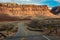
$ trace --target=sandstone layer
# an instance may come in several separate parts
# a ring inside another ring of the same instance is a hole
[[[14,17],[23,19],[26,18],[41,17],[42,16],[51,16],[49,17],[54,16],[50,11],[51,10],[49,10],[47,5],[21,5],[13,3],[0,3],[0,19],[4,18],[5,16],[5,19],[9,19],[11,16],[12,20]]]

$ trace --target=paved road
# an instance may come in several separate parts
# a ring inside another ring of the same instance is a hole
[[[17,33],[13,36],[6,39],[7,40],[54,40],[55,36],[54,38],[51,38],[51,37],[40,34],[40,32],[30,31],[28,30],[26,24],[25,26],[25,21],[21,22],[19,22],[18,25],[19,28]],[[56,37],[56,39],[57,39],[57,38]]]

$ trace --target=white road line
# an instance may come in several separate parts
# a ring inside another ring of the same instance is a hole
[[[47,39],[47,40],[51,40],[49,38],[43,35],[43,37]]]

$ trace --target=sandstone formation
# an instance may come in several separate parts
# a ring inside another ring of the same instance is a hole
[[[0,15],[0,20],[1,18],[7,17],[8,20],[11,17],[12,19],[16,17],[20,19],[24,19],[24,18],[33,18],[33,17],[50,16],[51,17],[51,16],[55,16],[50,12],[50,10],[49,10],[47,5],[19,5],[19,4],[15,4],[15,3],[0,3],[0,14],[6,14],[2,16]],[[3,16],[5,16],[3,17]],[[7,15],[7,16],[6,15]]]

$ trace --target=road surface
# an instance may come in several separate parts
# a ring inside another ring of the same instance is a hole
[[[23,21],[20,22],[18,24],[18,32],[11,37],[6,38],[5,40],[59,40],[60,38],[56,37],[53,37],[40,34],[40,32],[33,31],[29,31],[27,28],[26,23],[25,25],[26,21],[21,22]]]

